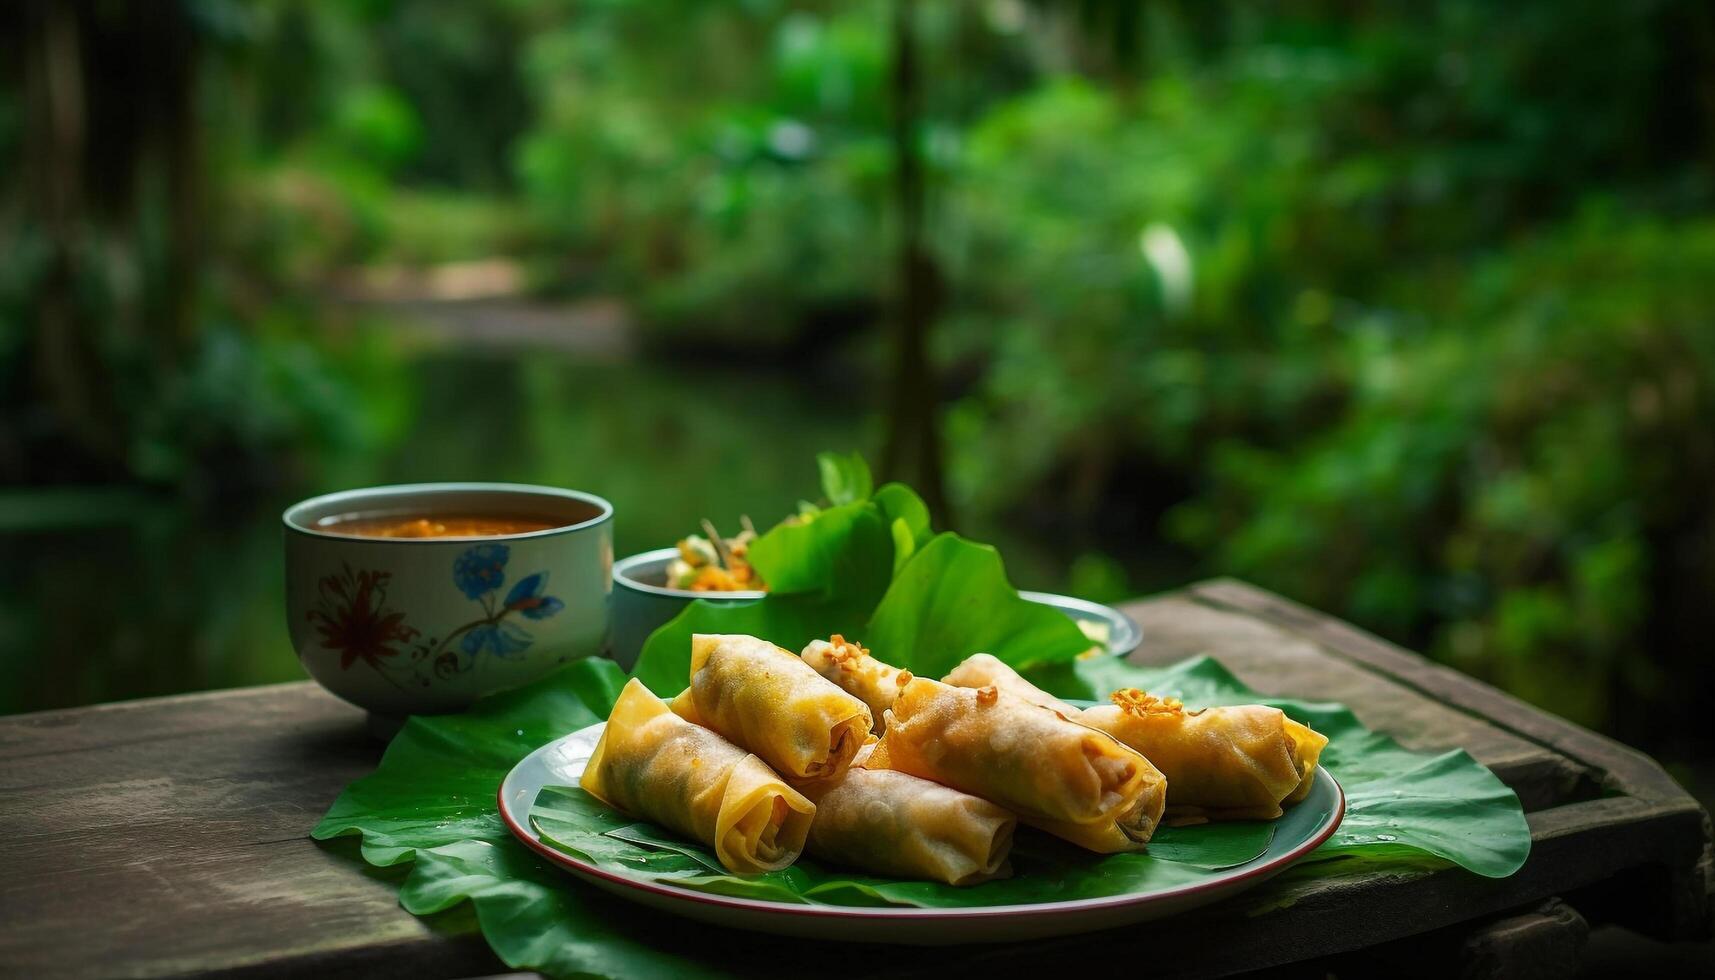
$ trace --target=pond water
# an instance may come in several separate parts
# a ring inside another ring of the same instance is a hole
[[[817,492],[814,454],[821,449],[870,449],[879,443],[879,419],[830,394],[834,387],[801,372],[635,362],[599,363],[561,351],[421,350],[410,365],[416,392],[402,436],[374,457],[335,459],[318,472],[213,512],[178,498],[127,490],[49,492],[12,500],[0,521],[0,714],[303,678],[284,629],[280,511],[295,499],[343,487],[432,480],[502,480],[574,487],[598,493],[615,503],[615,550],[621,555],[669,544],[706,517],[732,530],[743,513],[765,527]],[[1001,545],[1019,587],[1058,589],[1062,559],[1025,541],[1010,542],[978,529],[973,534]]]

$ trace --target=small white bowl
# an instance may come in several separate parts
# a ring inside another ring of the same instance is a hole
[[[676,548],[669,547],[635,554],[614,562],[612,574],[613,597],[611,605],[611,656],[627,671],[633,667],[648,638],[655,630],[669,621],[694,599],[705,599],[714,602],[747,602],[761,599],[767,594],[762,591],[714,592],[672,588],[665,585],[667,568],[679,554]]]
[[[715,602],[751,602],[765,597],[765,591],[709,592],[672,588],[665,585],[667,567],[679,554],[674,547],[633,554],[616,562],[613,568],[613,597],[611,613],[611,655],[623,667],[630,671],[649,636],[697,598]],[[1020,596],[1030,601],[1055,607],[1100,639],[1095,641],[1111,654],[1126,655],[1135,650],[1141,642],[1141,630],[1128,615],[1112,607],[1072,597],[1043,592],[1021,591]]]

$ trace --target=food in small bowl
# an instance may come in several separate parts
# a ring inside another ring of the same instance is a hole
[[[436,483],[351,490],[305,500],[284,511],[287,605],[291,642],[309,674],[334,694],[383,717],[457,711],[486,694],[528,683],[573,659],[601,653],[607,633],[612,506],[598,496],[552,487],[491,483]]]
[[[670,584],[683,580],[686,540],[677,546],[638,553],[614,562],[610,655],[627,671],[634,666],[649,636],[697,598],[713,602],[751,602],[762,598],[768,593],[759,578],[748,579],[755,587],[729,590],[681,587]],[[1115,608],[1072,597],[1042,592],[1020,591],[1021,598],[1058,609],[1076,623],[1093,644],[1088,655],[1132,653],[1141,642],[1142,632],[1131,618]]]
[[[748,602],[762,599],[767,593],[761,589],[721,590],[700,591],[668,585],[673,563],[684,560],[680,548],[674,547],[643,552],[615,561],[612,573],[612,587],[610,655],[627,671],[634,666],[649,635],[675,617],[693,600],[703,599],[713,602]]]
[[[668,588],[698,592],[726,593],[767,590],[765,585],[747,559],[749,544],[759,536],[749,517],[743,517],[741,533],[731,538],[723,538],[707,518],[701,522],[707,536],[691,535],[676,543],[677,557],[667,565],[664,584]]]

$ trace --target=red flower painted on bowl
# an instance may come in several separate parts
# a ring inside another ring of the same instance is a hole
[[[306,614],[314,626],[325,649],[339,651],[341,669],[348,669],[360,660],[379,670],[387,658],[396,657],[401,651],[394,645],[408,643],[418,635],[417,630],[405,624],[403,613],[390,610],[386,604],[390,573],[365,570],[356,571],[344,564],[340,573],[322,577],[318,583],[317,605]]]

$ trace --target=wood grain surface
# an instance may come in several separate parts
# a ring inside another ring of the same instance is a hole
[[[308,682],[0,718],[0,976],[181,976],[456,977],[504,973],[463,909],[423,921],[398,908],[395,887],[403,872],[362,866],[350,841],[318,846],[306,835],[346,782],[373,769],[381,748],[365,731],[363,714]],[[1198,653],[1212,654],[1259,692],[1345,702],[1369,725],[1419,749],[1463,747],[1521,793],[1536,843],[1527,866],[1510,879],[1492,882],[1456,869],[1410,874],[1365,871],[1272,883],[1220,906],[1147,928],[1174,939],[1150,959],[1151,976],[1215,975],[1327,956],[1465,923],[1480,926],[1485,957],[1509,935],[1540,937],[1546,925],[1520,915],[1580,890],[1606,893],[1611,914],[1667,939],[1707,935],[1711,870],[1708,816],[1649,758],[1328,617],[1240,583],[1223,579],[1128,605],[1147,638],[1135,660],[1160,664]],[[1068,954],[1128,956],[1140,940],[1134,930],[1030,946],[969,948],[885,958],[895,974],[1062,964]]]

